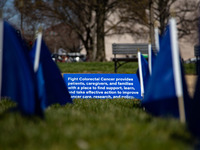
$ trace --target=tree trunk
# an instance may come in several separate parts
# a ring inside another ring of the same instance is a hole
[[[90,62],[93,61],[93,49],[92,48],[88,48],[87,51],[87,55],[86,53],[87,57],[87,60],[85,60]]]
[[[86,58],[87,56],[86,61],[93,61],[94,59],[93,55],[95,54],[93,54],[94,48],[94,41],[93,43],[94,39],[92,38],[95,38],[91,36],[91,30],[88,28],[86,31],[86,37],[85,37],[81,34],[79,34],[79,38],[80,38],[85,48],[86,52]]]
[[[87,50],[87,59],[88,57],[87,61],[94,61],[94,49],[93,45],[94,47],[93,42],[92,36],[89,40],[88,46],[89,44],[89,46]]]
[[[150,36],[151,44],[154,45],[155,45],[154,29],[154,13],[153,4],[153,0],[150,0],[149,5],[149,12],[150,10],[149,15],[150,23],[149,24],[150,32]],[[153,47],[154,49],[154,46]]]
[[[96,19],[97,27],[96,31],[97,37],[97,50],[96,61],[105,61],[105,39],[104,35],[105,37],[104,28],[105,18],[106,12],[105,7],[107,3],[107,1],[105,1],[97,0],[97,6],[98,6],[96,10]]]
[[[162,35],[164,33],[166,26],[166,20],[168,20],[169,14],[168,9],[166,9],[167,5],[167,3],[163,3],[163,1],[161,0],[159,0],[158,4],[159,8],[158,6],[159,15],[160,29],[160,34]]]

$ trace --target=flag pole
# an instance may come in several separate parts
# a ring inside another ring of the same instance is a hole
[[[40,54],[41,48],[42,34],[42,28],[40,27],[38,31],[37,39],[36,52],[34,63],[34,72],[37,72],[39,65]]]
[[[152,56],[151,49],[152,49],[151,45],[151,41],[149,38],[148,51],[148,60],[149,70],[150,76],[152,73]]]
[[[176,95],[178,98],[179,113],[180,117],[180,121],[181,123],[185,123],[186,120],[185,115],[184,101],[183,96],[182,80],[181,71],[180,62],[179,53],[178,40],[177,33],[176,22],[175,18],[172,17],[169,21],[170,25],[170,31],[172,52],[173,68],[175,84]]]
[[[140,82],[141,92],[141,96],[144,97],[144,86],[143,81],[142,70],[141,57],[141,53],[138,47],[138,62],[139,74]]]
[[[3,11],[4,10],[0,9],[0,99],[1,101],[1,96],[2,82],[2,73],[3,59],[3,32],[4,31],[3,27],[4,29],[3,24]]]
[[[154,34],[155,38],[155,43],[156,51],[159,52],[160,51],[159,40],[159,34],[158,23],[159,22],[155,21],[154,26],[155,26],[154,30],[155,36]]]

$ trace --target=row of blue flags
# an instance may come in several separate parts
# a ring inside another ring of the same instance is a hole
[[[145,108],[148,111],[155,115],[160,116],[164,116],[171,115],[177,117],[179,117],[178,98],[176,93],[175,84],[174,72],[173,65],[171,36],[170,32],[170,28],[167,28],[165,34],[160,45],[160,50],[155,61],[155,65],[153,67],[152,74],[150,78],[149,79],[148,84],[145,90],[145,95],[142,104]],[[184,80],[184,76],[181,76],[182,80]],[[188,92],[183,92],[186,93]]]
[[[159,40],[159,51],[157,55],[153,59],[151,56],[151,61],[154,61],[153,65],[151,65],[152,69],[152,73],[145,77],[146,72],[149,71],[147,67],[147,63],[145,59],[139,59],[144,66],[141,67],[142,72],[139,72],[143,77],[144,95],[141,101],[142,105],[145,109],[148,112],[155,116],[168,117],[172,116],[173,117],[180,118],[181,123],[186,123],[190,131],[195,135],[200,136],[200,114],[199,116],[200,110],[200,76],[198,79],[196,86],[196,90],[194,94],[194,98],[193,99],[189,96],[185,79],[183,67],[181,63],[181,59],[179,53],[177,34],[175,23],[175,19],[171,18],[169,21],[169,25],[166,28],[165,32]]]
[[[41,39],[40,44],[39,66],[37,71],[34,71],[34,63],[36,55],[37,40],[30,52],[27,47],[25,42],[21,36],[20,32],[13,27],[7,22],[1,20],[0,25],[1,30],[2,28],[2,40],[2,49],[0,48],[2,56],[0,61],[1,71],[0,79],[1,87],[0,91],[1,93],[1,97],[5,97],[9,98],[17,103],[17,108],[22,114],[29,115],[38,115],[42,116],[45,108],[53,104],[58,103],[62,105],[68,103],[72,103],[72,99],[71,99],[67,88],[60,72],[57,66],[51,58],[51,55],[44,41]]]

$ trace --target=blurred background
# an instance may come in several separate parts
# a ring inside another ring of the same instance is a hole
[[[156,21],[160,34],[163,34],[166,25],[172,11],[176,17],[178,29],[180,49],[183,60],[190,62],[191,58],[194,58],[194,47],[198,42],[198,34],[199,0],[119,0],[47,0],[0,0],[0,6],[3,10],[3,17],[21,31],[21,33],[26,40],[28,46],[32,46],[37,30],[41,25],[43,28],[43,36],[47,45],[52,53],[52,57],[55,61],[64,62],[95,61],[110,61],[113,56],[112,53],[112,43],[148,43],[150,38],[153,45],[154,41],[154,25]]]

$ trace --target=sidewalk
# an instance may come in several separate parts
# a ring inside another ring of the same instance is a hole
[[[195,89],[196,79],[197,81],[197,76],[195,75],[187,75],[185,76],[188,87],[188,91],[191,97],[192,96],[193,96]]]

